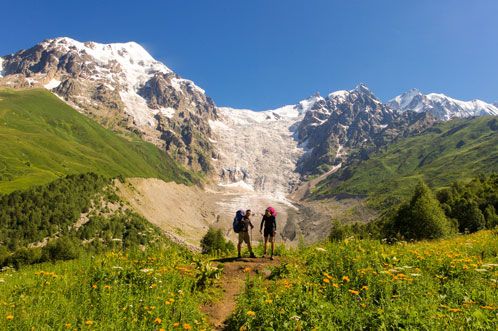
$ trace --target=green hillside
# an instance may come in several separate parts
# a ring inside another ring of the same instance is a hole
[[[19,189],[25,189],[31,186],[47,183],[66,174],[93,172],[109,177],[120,175],[127,177],[154,177],[166,180],[174,180],[187,183],[191,181],[191,174],[177,165],[172,159],[155,146],[136,137],[121,137],[74,110],[48,91],[42,89],[24,90],[5,90],[0,90],[0,193],[6,193]]]
[[[374,205],[387,204],[395,204],[410,194],[419,179],[423,179],[433,187],[444,187],[453,181],[470,179],[479,173],[485,173],[498,172],[498,117],[487,116],[473,119],[464,119],[454,120],[440,124],[419,135],[403,139],[376,153],[372,154],[368,160],[346,167],[321,182],[313,193],[313,197],[321,197],[343,193],[359,195],[367,195]]]

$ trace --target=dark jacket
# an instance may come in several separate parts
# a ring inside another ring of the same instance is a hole
[[[263,225],[266,233],[267,232],[276,231],[277,227],[276,223],[276,219],[274,215],[268,216],[264,215],[261,222],[260,231],[263,229]]]

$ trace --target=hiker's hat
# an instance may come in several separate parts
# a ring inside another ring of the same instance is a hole
[[[276,211],[273,207],[270,206],[266,208],[266,212],[267,210],[271,215],[276,217],[277,216],[277,212]]]

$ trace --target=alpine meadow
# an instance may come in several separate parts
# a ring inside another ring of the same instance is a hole
[[[126,2],[45,3],[6,3],[0,26],[0,307],[0,330],[296,330],[498,330],[498,110],[496,48],[498,5],[493,1],[463,4],[450,1],[406,3],[381,0],[370,3],[316,0],[312,5],[297,1],[247,2],[213,1],[132,3]]]

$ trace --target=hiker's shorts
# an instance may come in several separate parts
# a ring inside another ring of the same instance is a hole
[[[275,236],[275,232],[273,228],[267,229],[265,227],[264,232],[264,237],[266,240],[269,236],[270,240],[270,241],[274,241],[273,240]]]
[[[247,244],[249,244],[250,240],[249,236],[249,232],[248,231],[246,232],[243,231],[239,232],[239,244],[242,244],[244,242]]]

